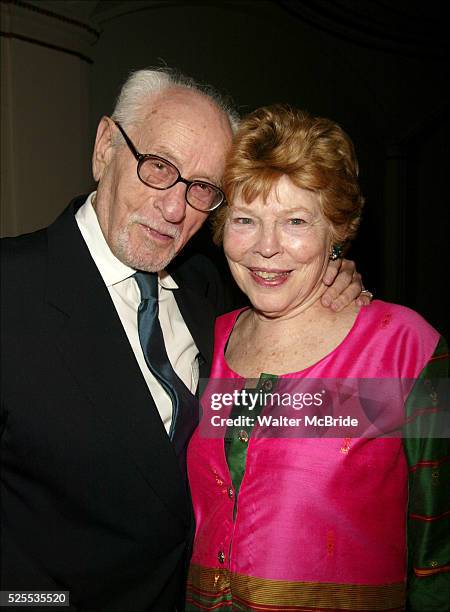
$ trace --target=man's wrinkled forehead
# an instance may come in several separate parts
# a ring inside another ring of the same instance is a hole
[[[149,98],[143,107],[140,124],[133,127],[137,148],[143,153],[154,153],[166,158],[177,166],[203,159],[208,169],[207,174],[202,178],[221,183],[224,161],[232,140],[231,124],[225,112],[206,96],[190,90],[172,88]]]
[[[143,101],[141,113],[141,123],[154,129],[162,122],[170,122],[177,121],[192,125],[192,131],[199,130],[221,130],[225,133],[229,133],[229,138],[232,138],[230,121],[226,113],[211,99],[200,92],[184,88],[174,87],[152,95]]]

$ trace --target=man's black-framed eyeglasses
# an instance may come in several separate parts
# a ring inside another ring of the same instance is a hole
[[[185,200],[194,209],[204,212],[209,212],[217,208],[225,200],[225,196],[222,190],[213,184],[203,181],[196,180],[192,181],[183,178],[176,166],[167,160],[157,155],[139,153],[131,140],[118,122],[113,121],[123,136],[130,150],[138,162],[137,169],[138,178],[146,185],[158,190],[166,190],[181,182],[186,185]]]

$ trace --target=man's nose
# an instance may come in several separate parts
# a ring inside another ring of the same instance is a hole
[[[160,209],[164,219],[168,222],[173,223],[179,223],[185,218],[187,203],[185,196],[187,187],[183,183],[179,183],[164,191],[161,191],[161,196],[158,200]]]

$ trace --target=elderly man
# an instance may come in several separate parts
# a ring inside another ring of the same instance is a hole
[[[181,590],[192,523],[184,470],[185,448],[196,422],[195,394],[199,376],[207,376],[212,349],[212,329],[215,316],[226,308],[218,273],[204,257],[177,258],[171,269],[167,266],[225,197],[219,187],[227,150],[231,142],[234,117],[215,96],[189,80],[161,71],[138,71],[125,83],[112,118],[103,117],[99,124],[93,156],[93,173],[98,185],[96,193],[74,200],[52,226],[36,233],[4,241],[4,296],[2,431],[2,589],[18,593],[35,590],[46,593],[70,591],[71,610],[174,611]],[[349,265],[327,297],[349,284],[354,268]],[[361,289],[358,280],[344,290],[343,303],[356,296]]]

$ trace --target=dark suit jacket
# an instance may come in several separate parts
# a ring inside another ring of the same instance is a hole
[[[173,611],[185,568],[185,552],[191,528],[190,505],[176,457],[109,295],[75,222],[74,212],[85,199],[75,200],[53,225],[36,233],[3,240],[2,304],[1,511],[2,590],[68,590],[75,610],[155,611]],[[212,354],[214,316],[224,309],[220,278],[206,258],[199,256],[182,260],[170,270],[180,287],[176,294],[177,303],[201,353],[201,376],[207,375]]]

